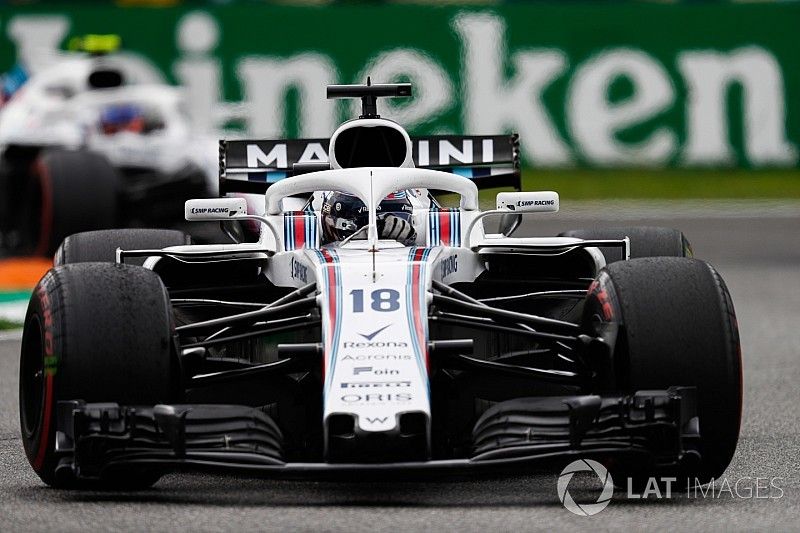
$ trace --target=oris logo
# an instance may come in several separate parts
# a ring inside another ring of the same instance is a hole
[[[351,393],[341,397],[342,401],[349,404],[356,404],[360,403],[364,404],[375,403],[404,403],[412,400],[412,395],[409,393],[366,393],[362,394],[356,393]]]

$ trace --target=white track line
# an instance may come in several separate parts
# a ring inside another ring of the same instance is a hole
[[[28,298],[24,300],[9,302],[3,302],[0,306],[0,318],[16,322],[22,322],[26,313],[28,305]]]
[[[22,329],[17,329],[11,330],[0,331],[0,342],[7,341],[19,341],[22,337]]]

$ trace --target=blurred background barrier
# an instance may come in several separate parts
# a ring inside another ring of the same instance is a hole
[[[479,133],[520,132],[524,163],[535,169],[584,168],[694,168],[797,169],[800,155],[800,55],[795,39],[800,13],[800,3],[682,3],[660,4],[627,2],[507,3],[492,5],[355,4],[281,5],[259,2],[44,2],[0,6],[0,70],[10,70],[17,62],[33,73],[55,60],[72,36],[89,33],[120,34],[125,57],[143,79],[164,80],[185,86],[190,114],[198,129],[263,137],[328,136],[340,121],[356,112],[349,103],[325,101],[326,84],[363,82],[368,75],[381,82],[405,80],[413,82],[416,97],[408,102],[384,102],[381,112],[417,133]]]
[[[69,48],[114,48],[118,34],[123,48],[113,55],[133,82],[168,83],[184,87],[178,126],[188,118],[193,127],[178,148],[160,147],[143,137],[144,156],[148,163],[177,161],[192,151],[208,163],[208,179],[216,182],[216,138],[246,136],[268,138],[327,137],[342,120],[358,115],[357,102],[325,100],[326,84],[409,81],[414,85],[414,99],[381,102],[380,112],[418,134],[519,132],[523,162],[523,188],[559,190],[567,216],[596,220],[653,220],[669,226],[673,217],[688,216],[701,221],[767,218],[795,236],[800,204],[800,55],[795,37],[800,19],[800,2],[683,2],[585,1],[562,2],[457,0],[440,3],[303,1],[290,4],[250,0],[133,0],[68,2],[0,2],[0,106],[30,86],[29,79],[60,63]],[[0,330],[19,326],[32,286],[51,265],[48,257],[18,257],[34,242],[19,242],[15,250],[0,243]],[[43,94],[78,101],[69,87],[47,86]],[[33,114],[15,122],[39,135],[57,130],[56,126],[35,129]],[[0,214],[22,201],[0,191]],[[142,153],[108,149],[106,156],[142,158]],[[89,44],[75,38],[93,33]],[[48,107],[46,96],[32,105]],[[174,190],[175,199],[188,190]]]

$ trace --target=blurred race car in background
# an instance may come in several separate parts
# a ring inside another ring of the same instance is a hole
[[[66,236],[79,231],[120,227],[172,226],[186,198],[216,195],[216,140],[195,134],[183,106],[183,98],[179,88],[161,84],[144,83],[114,58],[120,39],[112,35],[90,35],[77,40],[76,52],[64,54],[53,64],[29,76],[24,66],[17,66],[4,76],[0,112],[0,250],[16,253],[52,254]]]

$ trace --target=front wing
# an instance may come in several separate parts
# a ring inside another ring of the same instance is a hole
[[[650,473],[677,474],[700,460],[698,423],[694,388],[674,387],[666,391],[641,391],[632,395],[611,397],[585,396],[533,399],[534,406],[520,420],[513,414],[494,421],[483,416],[476,426],[472,456],[467,458],[375,463],[293,462],[285,460],[281,431],[273,420],[260,410],[243,406],[219,405],[160,405],[148,407],[128,407],[110,403],[58,402],[56,449],[62,456],[57,471],[58,476],[73,476],[80,479],[101,479],[110,474],[143,469],[225,471],[247,476],[295,478],[346,478],[358,471],[359,477],[444,477],[474,473],[519,473],[555,469],[576,458],[593,458],[629,472],[645,471]]]

